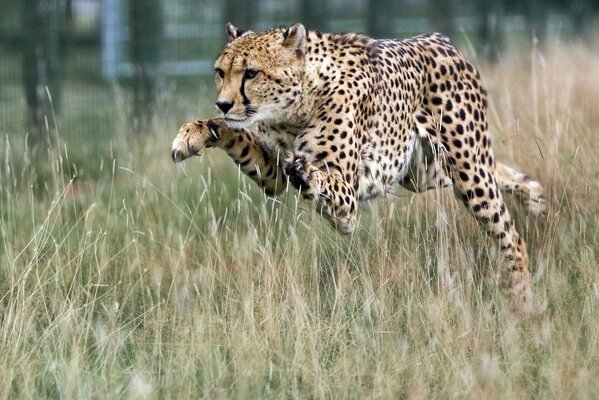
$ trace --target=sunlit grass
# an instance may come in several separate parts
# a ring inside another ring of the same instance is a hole
[[[528,243],[538,314],[525,321],[511,315],[504,291],[497,284],[499,261],[490,242],[448,191],[417,196],[400,190],[397,196],[374,203],[360,213],[360,227],[353,236],[338,236],[291,193],[269,200],[217,150],[176,168],[169,160],[170,143],[181,123],[196,117],[196,107],[171,100],[170,115],[159,119],[147,138],[132,140],[121,114],[92,161],[80,154],[93,154],[94,147],[83,149],[78,129],[58,130],[59,142],[42,160],[29,160],[18,137],[10,136],[3,141],[0,171],[0,347],[0,397],[130,398],[364,398],[434,397],[441,398],[591,398],[599,394],[599,219],[599,169],[596,102],[599,56],[595,49],[564,49],[507,57],[497,66],[482,68],[492,96],[491,121],[497,158],[528,172],[546,186],[552,203],[548,218],[532,220],[510,203]]]

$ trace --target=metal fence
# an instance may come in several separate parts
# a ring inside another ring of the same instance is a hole
[[[597,7],[593,0],[553,1],[544,5],[535,0],[519,2],[512,0],[430,0],[426,1],[410,0],[253,0],[22,0],[0,4],[0,133],[24,133],[35,129],[31,122],[44,125],[48,112],[55,112],[65,118],[90,115],[103,115],[108,118],[115,105],[115,90],[139,94],[141,103],[147,102],[157,89],[156,82],[160,80],[197,79],[212,73],[211,64],[224,42],[224,23],[229,20],[237,24],[259,29],[301,21],[309,27],[333,31],[353,31],[398,37],[403,37],[434,29],[449,30],[461,37],[465,34],[484,39],[477,48],[481,49],[493,39],[491,47],[498,49],[501,44],[496,31],[520,31],[525,38],[531,25],[538,35],[549,26],[556,26],[560,32],[577,32],[581,26],[592,24],[591,16]],[[531,5],[528,10],[520,4]]]

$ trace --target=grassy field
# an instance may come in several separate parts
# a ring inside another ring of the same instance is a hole
[[[192,102],[175,96],[165,99],[163,113],[145,139],[134,139],[128,134],[124,99],[112,109],[98,110],[98,123],[68,119],[49,129],[59,142],[39,160],[30,160],[17,133],[2,138],[0,175],[0,399],[29,398],[587,398],[599,397],[599,176],[598,49],[564,45],[542,52],[508,54],[498,65],[481,67],[492,97],[490,115],[497,158],[528,172],[545,186],[552,204],[547,218],[531,220],[512,202],[517,224],[528,241],[536,309],[534,317],[522,321],[511,314],[504,290],[496,285],[499,260],[490,241],[480,233],[474,221],[446,191],[415,196],[404,191],[361,210],[359,230],[351,236],[338,236],[291,193],[275,200],[267,198],[216,149],[177,168],[169,159],[170,144],[182,122],[208,114],[213,89],[205,87]]]

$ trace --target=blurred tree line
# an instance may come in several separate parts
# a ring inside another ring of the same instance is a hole
[[[63,61],[65,50],[73,40],[72,30],[73,0],[21,0],[16,3],[0,2],[0,19],[7,20],[18,9],[20,28],[15,35],[13,30],[0,28],[0,38],[6,43],[12,43],[22,51],[22,79],[27,107],[27,117],[30,143],[33,147],[49,140],[46,134],[47,115],[60,112],[62,82],[64,73]],[[456,18],[467,15],[477,20],[477,41],[479,54],[491,62],[496,61],[504,45],[502,22],[507,13],[524,15],[529,35],[537,38],[542,45],[547,35],[547,23],[550,10],[562,13],[571,19],[574,35],[583,40],[588,40],[591,18],[599,9],[598,0],[521,0],[429,0],[424,3],[422,15],[427,17],[432,30],[440,31],[453,38],[458,32]],[[130,85],[133,95],[133,131],[144,132],[150,122],[164,75],[162,64],[164,60],[164,8],[169,4],[169,0],[127,0],[126,5],[128,12],[128,52],[132,70]],[[408,5],[413,6],[415,0],[363,0],[363,5],[366,33],[379,38],[395,37],[396,33],[396,18],[402,17]],[[325,31],[330,29],[331,22],[338,12],[339,1],[329,0],[298,0],[299,14],[296,19],[301,21],[309,28]],[[259,8],[256,0],[223,0],[222,22],[232,21],[238,26],[250,28],[257,26],[260,19]],[[50,103],[48,91],[53,99]]]

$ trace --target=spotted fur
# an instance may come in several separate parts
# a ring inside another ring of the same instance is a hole
[[[215,81],[218,93],[217,104],[223,119],[196,121],[183,126],[173,145],[173,159],[180,161],[207,146],[222,147],[247,174],[273,195],[283,191],[288,181],[308,199],[312,199],[335,228],[344,233],[351,233],[355,228],[358,202],[382,196],[401,186],[418,193],[435,187],[451,186],[456,196],[499,243],[505,259],[505,274],[510,293],[521,305],[529,303],[529,274],[525,244],[515,228],[503,200],[502,191],[516,194],[533,213],[540,214],[545,210],[542,188],[523,174],[495,161],[488,132],[486,91],[482,86],[479,74],[447,37],[436,32],[405,40],[377,40],[358,34],[331,34],[305,30],[300,23],[287,28],[278,28],[258,33],[227,26],[230,41],[215,62]]]

